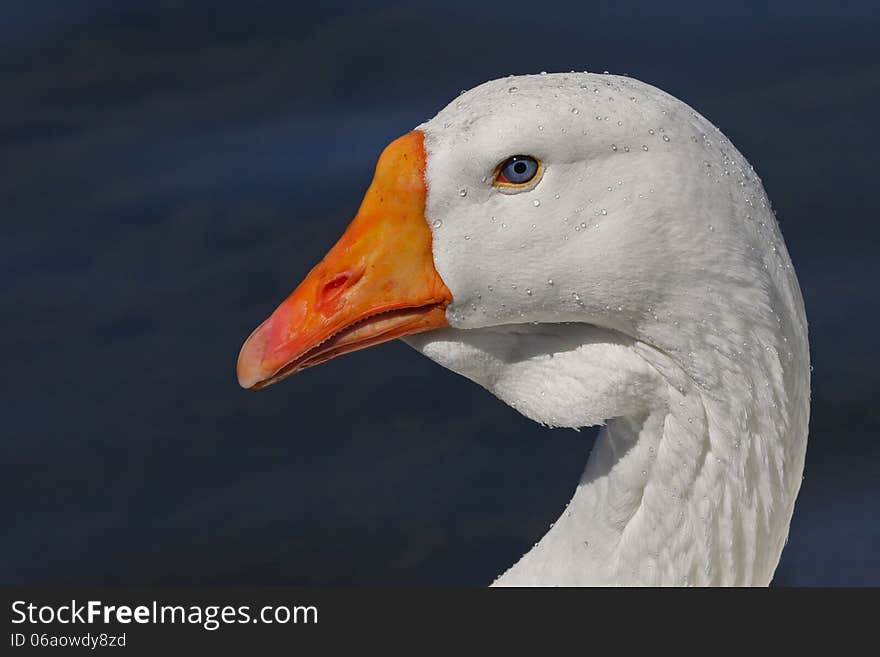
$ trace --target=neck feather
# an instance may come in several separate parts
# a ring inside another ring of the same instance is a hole
[[[770,582],[788,533],[788,527],[801,477],[806,430],[806,401],[785,395],[785,377],[762,376],[779,368],[744,367],[741,353],[736,374],[729,373],[723,398],[702,387],[667,355],[637,342],[631,349],[657,372],[659,383],[650,406],[612,419],[601,431],[576,491],[565,511],[536,546],[496,581],[494,585],[766,585]]]

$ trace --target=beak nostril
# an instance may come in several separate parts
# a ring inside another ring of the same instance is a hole
[[[362,271],[345,271],[334,276],[324,284],[318,296],[318,305],[322,306],[335,300],[346,290],[352,287],[361,277]]]

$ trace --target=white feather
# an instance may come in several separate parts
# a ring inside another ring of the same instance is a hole
[[[653,87],[626,77],[574,73],[512,77],[489,82],[464,94],[420,128],[426,135],[428,196],[426,214],[434,234],[434,264],[455,298],[447,313],[451,328],[407,338],[409,343],[433,360],[479,383],[531,419],[552,426],[579,427],[606,423],[569,506],[542,541],[499,579],[498,584],[694,584],[766,585],[770,582],[784,544],[803,471],[809,409],[809,360],[806,318],[796,276],[760,180],[744,158],[718,130],[686,104]],[[497,163],[519,153],[541,159],[544,172],[534,186],[509,194],[491,185]]]

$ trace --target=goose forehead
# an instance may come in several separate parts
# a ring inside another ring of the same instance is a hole
[[[515,76],[489,81],[462,94],[421,127],[428,133],[442,133],[448,138],[468,139],[485,128],[503,129],[506,124],[514,134],[524,129],[543,131],[545,140],[552,140],[559,131],[559,122],[578,129],[584,135],[608,132],[626,134],[642,127],[659,129],[661,122],[671,123],[695,115],[688,106],[663,91],[634,79],[616,75],[583,73]]]

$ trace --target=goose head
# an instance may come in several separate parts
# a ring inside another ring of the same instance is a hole
[[[744,158],[712,124],[681,101],[649,85],[621,76],[573,73],[508,77],[466,91],[432,119],[386,147],[358,214],[328,255],[244,344],[238,362],[239,383],[246,388],[263,387],[293,373],[354,350],[399,337],[440,364],[475,381],[530,418],[551,426],[577,427],[642,416],[659,407],[699,405],[703,425],[723,411],[705,411],[714,402],[729,413],[753,415],[759,386],[768,385],[779,413],[782,400],[797,407],[794,434],[778,439],[793,467],[779,487],[789,516],[799,481],[805,438],[806,325],[797,281],[760,180]]]

